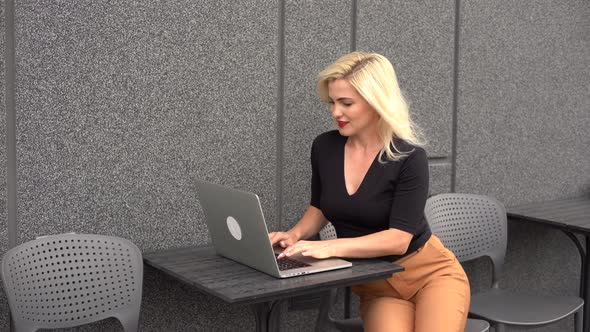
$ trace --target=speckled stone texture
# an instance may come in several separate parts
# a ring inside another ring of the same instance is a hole
[[[509,204],[580,195],[590,190],[590,137],[588,129],[590,125],[590,29],[590,4],[586,1],[569,1],[545,0],[533,4],[508,1],[469,1],[463,3],[460,52],[457,166],[457,189],[490,194]]]
[[[18,188],[19,242],[25,241],[38,235],[73,231],[115,235],[130,239],[144,251],[206,243],[209,239],[191,179],[200,178],[259,193],[268,220],[274,225],[276,210],[276,145],[278,1],[171,1],[112,2],[95,0],[58,2],[19,1],[16,6],[17,70],[17,145],[19,160]],[[172,322],[207,332],[222,328],[217,316],[222,315],[226,330],[253,323],[253,315],[246,323],[233,307],[211,304],[211,298],[177,299],[181,291],[160,291],[155,284],[145,284],[142,330],[166,331]],[[170,312],[165,320],[158,319],[164,309]],[[160,296],[168,295],[171,303],[164,305]]]
[[[488,194],[496,197],[508,205],[554,198],[579,195],[590,190],[590,136],[587,131],[590,126],[590,20],[590,4],[586,1],[567,1],[547,0],[525,3],[506,1],[462,1],[461,13],[457,150],[457,191]],[[529,223],[509,223],[508,257],[503,283],[508,288],[527,289],[554,294],[577,294],[579,282],[579,256],[573,244],[560,232]],[[540,329],[538,331],[573,331],[572,319]],[[480,277],[485,275],[483,268],[472,275]]]
[[[395,67],[402,90],[409,101],[411,113],[417,124],[423,128],[424,133],[430,144],[428,152],[430,157],[449,157],[451,149],[453,82],[454,18],[454,1],[448,0],[422,2],[398,0],[387,1],[373,0],[371,1],[358,1],[357,38],[357,49],[378,52],[388,57]]]
[[[285,1],[285,62],[284,66],[285,76],[284,84],[283,183],[283,228],[287,228],[295,224],[309,205],[311,169],[309,158],[311,145],[314,138],[321,133],[335,128],[327,105],[320,101],[316,93],[317,74],[326,66],[350,51],[351,9],[350,3],[335,0],[318,2],[312,1]]]
[[[6,27],[5,22],[5,4],[4,0],[0,0],[0,78],[0,148],[2,152],[0,155],[0,169],[4,170],[0,176],[0,257],[3,256],[8,248],[8,235],[7,212],[6,208],[7,204],[6,168],[7,164],[6,143],[6,115],[5,92],[5,31]],[[0,286],[0,331],[6,331],[9,329],[8,310],[8,305],[3,286]]]
[[[430,186],[429,195],[433,195],[437,194],[450,192],[451,178],[451,164],[447,163],[431,162],[429,167],[430,173]]]
[[[300,217],[309,201],[309,149],[314,136],[333,128],[328,113],[315,94],[315,76],[323,67],[351,49],[352,1],[284,1],[284,63],[279,63],[280,2],[276,0],[218,1],[48,1],[16,1],[17,138],[19,243],[43,234],[77,231],[127,237],[145,251],[210,242],[191,178],[200,178],[259,193],[270,229],[289,227]],[[456,191],[494,195],[508,205],[590,192],[590,134],[590,81],[590,4],[585,0],[523,2],[474,0],[461,2]],[[431,194],[449,191],[451,186],[452,114],[455,1],[410,2],[409,1],[357,1],[356,49],[380,52],[392,60],[414,116],[429,142]],[[255,323],[249,307],[226,304],[146,267],[141,331],[251,331]],[[560,232],[533,224],[509,222],[508,265],[502,284],[509,289],[537,290],[554,294],[577,294],[580,264],[578,254],[571,242]],[[283,331],[312,331],[317,310],[284,311]],[[489,262],[481,260],[464,264],[475,292],[489,287]],[[117,321],[107,320],[75,331],[120,331]],[[6,220],[6,178],[0,175],[0,216]],[[0,331],[8,330],[7,305],[0,290]],[[572,331],[572,319],[534,331]],[[6,135],[4,93],[0,93],[0,134]],[[7,250],[7,223],[0,225],[0,252]],[[0,89],[4,91],[4,52],[0,57]],[[284,91],[278,91],[279,65],[284,71]],[[4,51],[4,20],[0,19],[0,49]],[[6,169],[6,153],[0,155],[0,168]],[[277,190],[281,190],[282,206],[277,205]],[[4,17],[4,0],[0,0],[0,17]]]
[[[276,85],[277,3],[269,1],[247,3],[230,1],[196,3],[192,1],[114,3],[103,1],[48,2],[41,7],[37,2],[25,1],[17,3],[17,65],[18,73],[17,92],[20,242],[41,234],[72,231],[114,234],[131,239],[143,250],[208,242],[208,236],[191,178],[202,178],[259,193],[269,220],[275,220],[275,163]]]

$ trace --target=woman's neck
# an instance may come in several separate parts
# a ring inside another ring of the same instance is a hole
[[[375,135],[357,135],[348,137],[346,144],[348,147],[356,150],[373,151],[380,150],[383,146],[383,142],[378,135],[374,134]]]

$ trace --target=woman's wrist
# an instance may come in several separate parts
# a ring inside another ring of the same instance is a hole
[[[344,246],[345,239],[332,239],[334,240],[330,240],[330,256],[333,257],[345,257],[346,255],[343,249],[343,244]]]
[[[288,233],[294,238],[294,242],[296,242],[300,240],[301,238],[301,236],[299,232],[296,231],[298,230],[292,229],[287,232]]]

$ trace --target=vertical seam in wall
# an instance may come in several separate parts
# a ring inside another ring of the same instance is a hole
[[[451,192],[456,192],[457,152],[458,109],[459,79],[459,52],[460,30],[461,27],[460,22],[460,0],[455,0],[455,11],[454,34],[454,50],[453,73],[453,89],[452,112],[452,124],[451,169]]]
[[[5,5],[5,89],[6,133],[6,149],[7,163],[6,178],[7,212],[8,240],[10,248],[16,246],[17,240],[17,173],[16,150],[16,121],[15,98],[15,82],[16,78],[15,67],[15,39],[14,0],[6,0]]]
[[[442,157],[438,157],[434,156],[436,157],[428,157],[428,161],[430,165],[447,165],[451,162],[448,157],[440,156]]]
[[[285,0],[280,0],[279,3],[278,23],[277,66],[277,107],[276,144],[276,202],[277,206],[276,211],[276,216],[278,223],[278,229],[282,229],[283,215],[283,150],[284,146],[283,142],[284,136],[284,47],[285,39],[284,35],[285,13]]]
[[[357,0],[352,0],[351,5],[351,51],[355,51],[356,49],[356,40],[357,20]]]

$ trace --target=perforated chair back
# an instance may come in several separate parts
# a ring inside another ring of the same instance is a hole
[[[319,313],[326,316],[331,325],[340,331],[347,332],[363,332],[363,324],[361,318],[348,318],[348,316],[345,312],[345,319],[334,319],[329,313],[329,309],[323,308],[325,312]],[[463,332],[488,332],[490,326],[487,321],[469,318],[466,323],[466,326]],[[320,230],[319,236],[321,240],[329,240],[338,238],[334,226],[330,223],[329,223]],[[350,289],[348,286],[345,295],[345,308],[350,308]],[[336,296],[334,292],[331,292],[330,307],[333,307],[336,300]]]
[[[454,253],[459,261],[465,261],[485,256],[489,257],[493,263],[493,287],[497,287],[497,283],[503,268],[507,242],[507,220],[506,211],[502,203],[493,198],[481,195],[453,193],[434,195],[427,200],[425,208],[425,215],[433,233],[437,235],[443,244]]]
[[[319,236],[321,240],[327,240],[336,239],[337,235],[336,231],[334,227],[331,223],[329,223],[321,229],[319,233]]]
[[[118,318],[126,332],[137,331],[138,325],[142,292],[143,264],[141,252],[133,243],[125,239],[110,236],[79,234],[63,234],[44,237],[22,244],[8,251],[3,257],[1,274],[8,300],[14,327],[16,332],[24,332],[35,331],[42,328],[59,328],[72,327],[97,321],[110,317]]]

